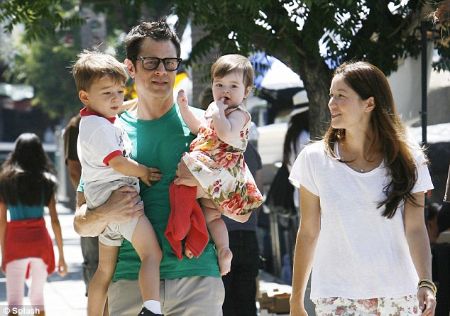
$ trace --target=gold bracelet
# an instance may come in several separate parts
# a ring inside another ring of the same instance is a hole
[[[428,284],[434,288],[436,288],[436,284],[434,284],[434,282],[428,279],[421,279],[418,284],[419,287],[422,284]]]
[[[435,284],[431,280],[425,279],[421,279],[418,284],[418,288],[425,287],[429,289],[433,292],[434,296],[436,296],[437,290],[437,288]]]
[[[427,288],[432,291],[433,295],[436,296],[436,292],[434,288],[433,288],[428,284],[423,284],[417,288],[420,288],[418,289],[423,288]]]

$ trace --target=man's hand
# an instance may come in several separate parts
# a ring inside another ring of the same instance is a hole
[[[121,223],[128,222],[132,218],[142,216],[144,213],[144,206],[137,191],[133,187],[125,186],[114,191],[109,198],[104,204],[99,207],[106,212],[107,219],[108,223]]]
[[[84,237],[93,236],[98,236],[106,227],[109,223],[123,223],[128,221],[132,218],[142,216],[144,213],[144,206],[137,191],[133,187],[125,186],[115,190],[104,204],[88,211],[82,192],[78,192],[77,197],[77,208],[74,219],[74,228],[77,233]]]

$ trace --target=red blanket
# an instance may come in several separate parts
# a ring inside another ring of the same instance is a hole
[[[185,240],[185,245],[193,254],[196,257],[200,256],[209,241],[209,236],[204,216],[202,212],[201,208],[196,200],[196,194],[197,188],[181,185],[176,185],[172,183],[169,189],[169,194],[171,206],[171,212],[169,217],[165,235],[178,259],[182,259],[182,241]]]

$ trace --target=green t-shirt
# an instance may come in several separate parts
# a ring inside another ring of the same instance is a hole
[[[149,187],[140,182],[140,194],[144,204],[145,214],[149,219],[156,233],[163,255],[160,267],[160,279],[173,279],[194,276],[207,276],[220,277],[214,244],[210,241],[200,257],[191,259],[185,257],[181,260],[177,259],[164,235],[170,212],[169,195],[169,185],[174,179],[177,166],[183,153],[189,149],[190,143],[194,138],[182,118],[177,105],[174,105],[167,113],[157,120],[138,120],[126,112],[121,115],[120,120],[133,145],[131,158],[147,166],[158,168],[162,174],[162,179]],[[125,239],[119,251],[118,260],[113,281],[124,279],[134,280],[138,278],[140,263],[139,257],[130,243]]]

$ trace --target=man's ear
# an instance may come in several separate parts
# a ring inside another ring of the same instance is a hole
[[[366,108],[366,112],[370,112],[374,110],[376,105],[375,104],[374,97],[369,97],[369,98],[365,100],[367,105]]]
[[[124,65],[125,65],[129,75],[132,79],[134,79],[136,70],[135,69],[133,62],[129,59],[128,58],[124,60]]]
[[[88,105],[89,101],[89,94],[84,90],[80,90],[78,94],[79,96],[80,101],[86,106]]]

